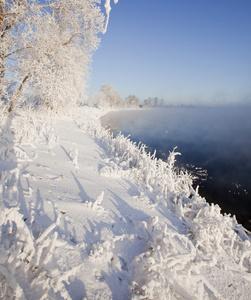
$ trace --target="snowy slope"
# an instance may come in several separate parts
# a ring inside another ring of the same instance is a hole
[[[220,207],[207,204],[191,186],[191,179],[188,174],[177,173],[174,169],[175,154],[170,154],[168,163],[161,162],[145,153],[144,146],[138,147],[122,136],[112,139],[106,131],[100,127],[98,119],[105,112],[86,107],[77,109],[69,116],[48,117],[35,112],[21,113],[13,119],[11,124],[3,122],[1,140],[1,206],[0,221],[1,227],[0,240],[0,299],[186,299],[250,299],[251,289],[251,253],[250,240],[245,231],[232,217],[220,215]],[[9,132],[10,129],[15,132],[14,138]]]

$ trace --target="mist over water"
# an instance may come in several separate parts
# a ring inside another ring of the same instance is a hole
[[[137,142],[141,141],[148,146],[149,151],[153,152],[156,148],[156,156],[165,160],[170,152],[175,146],[182,155],[177,157],[177,162],[179,167],[184,167],[192,172],[199,177],[195,184],[200,186],[199,190],[200,194],[206,198],[208,202],[218,203],[224,212],[237,215],[237,220],[244,225],[247,229],[251,230],[251,111],[251,107],[219,107],[215,108],[199,107],[173,107],[113,112],[106,115],[102,120],[102,124],[107,127],[116,134],[120,131],[126,136],[130,135],[131,140]]]

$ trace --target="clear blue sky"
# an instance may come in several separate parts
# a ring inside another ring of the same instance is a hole
[[[120,0],[115,6],[112,2],[112,8],[107,33],[101,36],[101,46],[93,56],[92,73],[89,92],[99,91],[101,85],[110,82],[123,98],[130,94],[134,94],[143,100],[149,97],[157,97],[165,99],[168,103],[180,104],[209,103],[216,104],[251,101],[251,0]]]

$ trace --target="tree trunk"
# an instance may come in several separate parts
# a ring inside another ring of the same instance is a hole
[[[5,11],[5,1],[1,0],[0,1],[0,37],[1,35],[0,41],[1,45],[0,43],[0,99],[1,101],[3,90],[3,81],[5,73],[5,65],[4,50],[2,49],[2,45],[3,41],[2,36],[4,27]]]
[[[4,54],[2,50],[0,48],[0,100],[1,100],[3,92],[3,84],[5,73],[5,63]]]
[[[14,98],[11,102],[11,104],[8,110],[9,114],[12,111],[19,96],[22,90],[25,83],[28,79],[30,76],[30,74],[26,75],[19,86],[19,87]]]

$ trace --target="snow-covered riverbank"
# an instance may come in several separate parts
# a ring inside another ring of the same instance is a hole
[[[220,215],[220,208],[216,205],[210,205],[191,187],[191,179],[189,174],[175,172],[175,152],[171,153],[167,163],[149,156],[145,151],[144,145],[138,147],[128,139],[120,135],[113,140],[106,130],[101,127],[98,120],[105,112],[84,106],[73,111],[71,116],[59,116],[55,119],[47,115],[24,112],[14,118],[11,124],[2,122],[1,146],[0,150],[1,202],[0,222],[1,226],[0,265],[0,298],[35,299],[133,299],[249,299],[251,292],[251,251],[250,240],[242,226],[238,225],[233,217]],[[8,134],[10,127],[15,132],[14,136]]]

